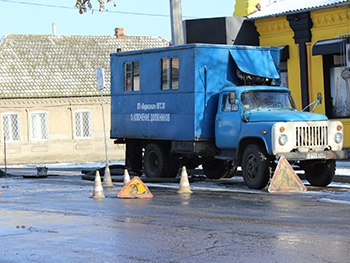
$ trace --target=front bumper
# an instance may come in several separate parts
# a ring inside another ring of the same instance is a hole
[[[315,159],[321,160],[325,160],[332,159],[336,160],[345,159],[349,156],[346,150],[342,150],[340,151],[332,151],[312,152],[295,152],[277,153],[276,155],[276,159],[278,159],[282,156],[283,156],[289,161],[293,161],[312,160],[317,160]]]

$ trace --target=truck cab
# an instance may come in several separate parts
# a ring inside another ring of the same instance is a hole
[[[346,154],[342,149],[342,123],[338,121],[329,121],[325,115],[309,112],[301,112],[297,110],[289,89],[283,87],[249,86],[227,88],[221,92],[216,116],[215,135],[216,146],[221,150],[221,158],[236,159],[236,166],[242,166],[243,177],[248,185],[252,188],[260,188],[266,185],[278,159],[283,155],[293,164],[305,170],[306,179],[314,185],[323,186],[328,185],[332,180],[335,169],[335,159],[342,159]],[[266,160],[266,167],[262,165]]]

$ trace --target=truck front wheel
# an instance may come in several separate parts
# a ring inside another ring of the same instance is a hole
[[[265,148],[260,145],[248,145],[244,151],[243,154],[241,168],[242,166],[242,172],[243,178],[247,186],[252,189],[262,189],[268,184],[270,177],[270,161],[268,158]]]
[[[325,187],[326,186],[331,183],[335,174],[336,165],[335,160],[328,160],[323,163],[316,162],[315,164],[311,166],[305,167],[305,176],[308,182],[313,186]]]
[[[146,147],[144,155],[144,172],[147,177],[155,178],[158,177],[176,177],[179,167],[177,159],[171,155],[170,150],[165,145],[153,143],[149,143]]]

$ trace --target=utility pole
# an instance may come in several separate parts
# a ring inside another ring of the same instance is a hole
[[[182,21],[182,15],[181,0],[170,0],[170,4],[171,22],[171,26],[172,44],[175,45],[180,45],[185,43],[184,38],[184,33]]]

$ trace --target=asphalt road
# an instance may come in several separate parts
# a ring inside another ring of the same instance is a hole
[[[350,228],[349,224],[350,212],[350,191],[347,184],[333,184],[329,187],[320,189],[308,186],[308,191],[303,193],[275,194],[269,193],[265,190],[260,191],[247,189],[240,178],[216,181],[205,181],[198,179],[191,182],[192,194],[182,195],[177,193],[179,186],[177,182],[164,183],[146,183],[154,197],[150,199],[122,199],[116,197],[123,187],[123,183],[114,183],[113,188],[103,188],[106,198],[99,200],[91,198],[94,190],[94,181],[82,180],[82,174],[77,170],[62,170],[58,169],[46,178],[23,178],[24,172],[8,177],[0,178],[0,195],[1,213],[0,222],[1,262],[184,262],[343,262],[348,262],[350,255]]]

